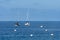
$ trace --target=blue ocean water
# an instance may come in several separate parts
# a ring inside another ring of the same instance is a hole
[[[19,21],[20,24],[21,25],[16,27],[15,25],[16,21],[0,21],[0,40],[60,40],[60,21],[30,21],[30,26],[25,26],[24,23],[25,25],[25,21]],[[41,27],[42,26],[44,27]],[[15,30],[17,31],[14,31]],[[47,31],[46,32],[46,30],[47,30]],[[54,35],[51,35],[52,34]]]

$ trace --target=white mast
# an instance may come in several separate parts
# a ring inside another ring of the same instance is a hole
[[[26,15],[27,19],[26,17],[26,21],[29,21],[29,10],[28,8]]]
[[[16,11],[17,9],[17,21],[19,21],[19,11],[17,7]]]

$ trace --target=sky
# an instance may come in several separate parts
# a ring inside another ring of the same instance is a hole
[[[27,20],[32,21],[60,21],[60,0],[0,0],[0,21],[25,21]],[[28,19],[27,16],[27,12],[28,14]]]

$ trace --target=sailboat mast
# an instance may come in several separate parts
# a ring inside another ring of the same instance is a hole
[[[16,9],[16,23],[18,20],[17,8]]]
[[[29,21],[29,10],[28,8],[26,15],[27,18],[26,21]]]
[[[16,9],[17,16],[16,19],[17,23],[19,20],[19,12],[17,7]]]

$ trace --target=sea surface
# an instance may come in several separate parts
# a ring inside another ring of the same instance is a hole
[[[30,21],[30,26],[27,26],[23,25],[27,22],[23,21],[19,21],[20,25],[21,26],[15,26],[16,21],[0,21],[0,40],[60,40],[60,21]],[[15,30],[15,31],[14,32],[14,30]]]

